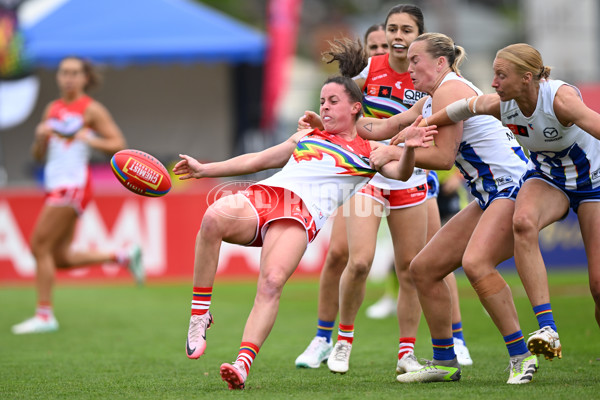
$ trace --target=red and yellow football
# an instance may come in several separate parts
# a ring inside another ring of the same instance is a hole
[[[167,194],[171,188],[171,181],[169,173],[161,162],[151,155],[141,151],[132,149],[125,149],[114,154],[111,160],[111,166],[114,173],[117,178],[125,188],[137,194],[150,197],[158,197]]]

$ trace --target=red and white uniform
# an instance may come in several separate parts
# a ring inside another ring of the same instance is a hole
[[[427,94],[415,90],[409,72],[399,73],[393,70],[389,64],[389,54],[370,57],[367,67],[354,79],[365,79],[365,83],[362,89],[364,94],[363,111],[365,116],[374,118],[385,119],[402,112],[409,108]],[[412,176],[406,182],[387,178],[380,174],[376,174],[367,187],[360,191],[360,194],[372,197],[389,208],[400,208],[419,204],[426,199],[427,188],[426,184],[427,178],[426,171],[420,168],[415,168]],[[382,143],[389,144],[389,140]]]
[[[254,204],[260,223],[267,225],[274,219],[283,218],[304,219],[303,223],[307,229],[313,226],[314,234],[309,234],[309,241],[313,239],[333,212],[368,182],[376,172],[370,168],[368,159],[371,149],[369,142],[357,136],[353,141],[346,141],[335,135],[314,129],[299,141],[292,155],[282,170],[250,187],[250,194],[245,194],[248,199],[257,197],[253,191],[258,185],[283,189],[289,193],[279,191],[277,195],[268,190],[262,194],[260,209]],[[283,206],[284,210],[272,211],[277,217],[263,217],[265,213]],[[298,206],[308,212],[303,218]],[[273,202],[273,198],[278,203],[265,206],[265,202]],[[264,228],[259,226],[260,230],[264,233]]]
[[[47,203],[54,205],[69,205],[74,207],[78,212],[82,211],[90,198],[91,190],[89,179],[89,168],[88,164],[91,152],[88,144],[83,141],[74,138],[74,134],[84,126],[84,112],[93,100],[85,95],[70,103],[65,103],[61,98],[51,103],[46,123],[53,131],[48,140],[47,146],[46,161],[44,172],[44,185],[47,192]]]

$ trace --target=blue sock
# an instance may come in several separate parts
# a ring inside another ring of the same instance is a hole
[[[447,360],[453,360],[456,356],[454,350],[454,345],[453,338],[451,337],[447,339],[432,339],[433,351],[433,359],[442,361]]]
[[[546,326],[550,326],[554,331],[558,331],[554,319],[553,314],[550,303],[546,303],[533,307],[533,310],[537,319],[538,323],[540,329]]]
[[[459,322],[455,324],[452,324],[452,328],[453,338],[459,339],[461,340],[466,344],[465,340],[464,339],[462,325],[462,321]]]
[[[520,355],[528,352],[528,350],[521,330],[519,330],[514,333],[503,337],[510,357]]]
[[[326,338],[327,342],[331,342],[331,340],[333,329],[335,324],[335,320],[333,321],[323,321],[319,319],[318,322],[318,327],[317,331],[316,336]]]

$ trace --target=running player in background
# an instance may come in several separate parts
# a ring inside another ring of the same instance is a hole
[[[144,281],[144,272],[141,260],[141,249],[137,246],[117,252],[75,251],[70,248],[78,219],[91,198],[92,192],[88,163],[92,149],[111,155],[124,148],[126,144],[124,137],[108,111],[104,106],[90,97],[85,93],[98,84],[98,77],[91,64],[77,57],[67,57],[61,61],[57,74],[57,82],[61,96],[46,107],[41,122],[36,129],[32,152],[36,161],[45,161],[44,178],[46,198],[31,238],[31,247],[36,263],[37,306],[35,316],[11,328],[14,334],[38,333],[56,331],[59,325],[53,313],[52,296],[56,268],[74,268],[113,262],[129,268],[139,284]]]
[[[546,271],[539,245],[539,232],[554,222],[563,219],[571,208],[577,215],[588,261],[590,288],[595,304],[595,319],[600,326],[600,233],[597,228],[600,224],[600,115],[586,106],[577,88],[560,80],[549,79],[551,69],[545,66],[539,52],[529,45],[521,43],[508,46],[498,51],[493,65],[494,71],[493,87],[496,93],[458,101],[437,113],[430,120],[443,123],[458,121],[476,115],[491,115],[501,120],[530,152],[530,161],[516,202],[513,224],[515,243],[514,255],[517,269],[534,311],[540,329],[532,333],[527,342],[530,351],[550,359],[562,356],[562,349],[551,305]]]
[[[441,128],[432,148],[416,152],[416,164],[429,169],[449,169],[455,163],[464,176],[476,201],[472,202],[448,221],[413,260],[410,269],[431,334],[433,349],[433,361],[420,370],[397,376],[399,382],[444,382],[460,380],[461,370],[455,354],[450,311],[452,306],[451,294],[443,278],[461,265],[479,298],[503,337],[509,356],[509,384],[530,383],[539,361],[528,350],[520,327],[510,288],[495,268],[513,254],[512,216],[520,178],[526,170],[526,158],[514,136],[499,121],[487,116],[479,116]],[[461,76],[458,68],[465,56],[464,50],[444,34],[429,33],[420,36],[411,44],[408,54],[410,61],[409,70],[416,89],[430,93],[423,104],[418,104],[406,113],[394,117],[396,125],[388,134],[396,130],[420,113],[425,117],[458,99],[480,94],[480,90]],[[402,151],[396,145],[374,150],[370,161],[378,166],[385,165],[392,155]],[[358,126],[373,131],[376,120],[360,120]]]
[[[372,144],[356,135],[356,121],[362,110],[362,93],[350,78],[336,77],[327,80],[322,88],[320,113],[326,130],[305,130],[297,132],[283,143],[257,153],[246,154],[221,162],[202,164],[185,154],[172,171],[183,179],[242,175],[272,168],[283,168],[280,172],[251,186],[243,192],[222,197],[210,206],[205,213],[196,241],[193,284],[192,308],[186,346],[187,358],[197,359],[204,353],[206,346],[206,331],[212,324],[213,318],[209,310],[221,243],[225,242],[262,247],[256,297],[245,326],[236,362],[221,364],[220,371],[222,379],[227,382],[230,389],[243,389],[252,364],[275,322],[283,286],[296,268],[308,244],[312,241],[331,214],[376,174],[369,166],[368,157],[372,149],[381,144],[374,142]],[[427,146],[433,133],[411,127],[412,139],[405,144],[411,148],[406,152],[405,161],[414,163],[412,146]],[[412,166],[404,171],[402,178],[407,180],[412,172]]]

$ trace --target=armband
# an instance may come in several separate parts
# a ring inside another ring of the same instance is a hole
[[[463,120],[467,119],[476,115],[475,108],[477,97],[472,97],[470,98],[464,98],[456,101],[450,104],[446,107],[446,111],[449,118],[455,123]],[[469,106],[469,104],[472,99],[475,99],[473,103],[472,110]]]

